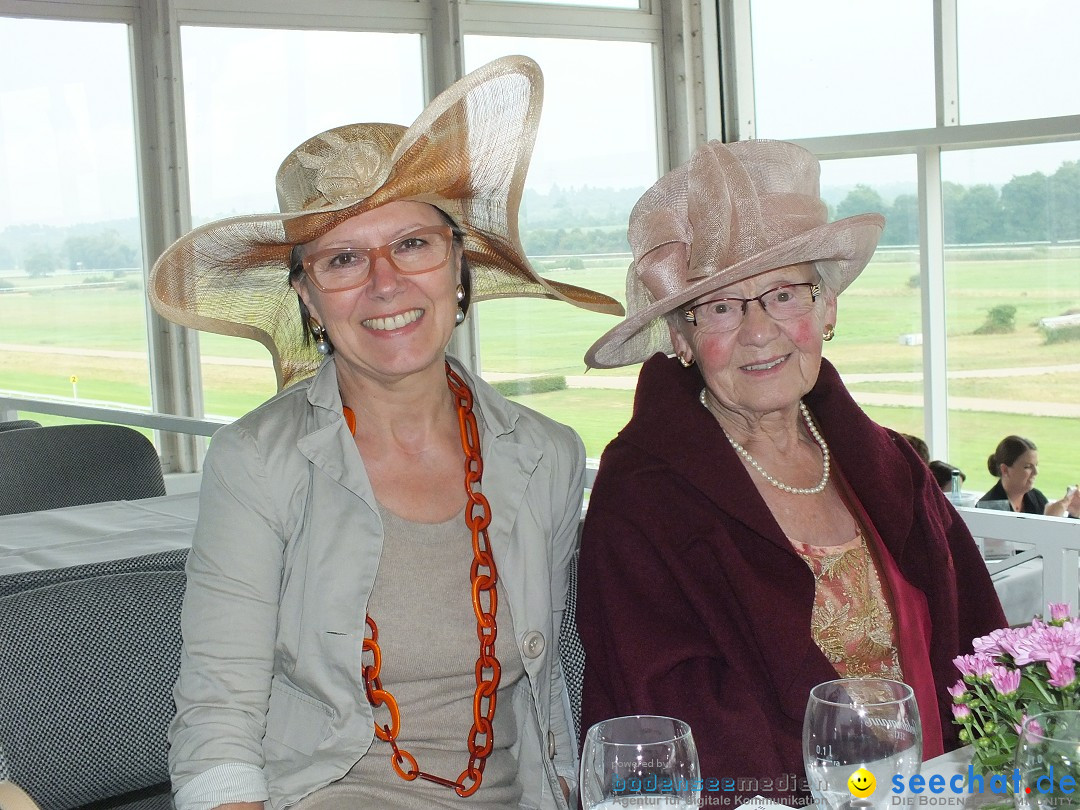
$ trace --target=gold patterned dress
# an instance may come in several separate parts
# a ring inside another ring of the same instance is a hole
[[[792,541],[794,549],[810,568],[815,578],[815,596],[811,622],[811,633],[816,643],[841,677],[864,677],[871,676],[902,680],[897,641],[893,617],[876,564],[863,535],[860,531],[852,540],[837,546],[818,546]]]

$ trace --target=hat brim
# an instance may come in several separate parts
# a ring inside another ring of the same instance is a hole
[[[524,56],[500,58],[468,74],[437,97],[402,134],[374,188],[303,210],[233,217],[202,225],[179,239],[160,256],[151,271],[147,292],[153,305],[164,317],[188,327],[258,340],[272,352],[280,388],[311,375],[321,360],[303,334],[296,295],[288,281],[292,247],[317,238],[352,217],[397,200],[433,204],[453,219],[464,231],[464,249],[471,266],[471,301],[517,296],[556,299],[596,312],[623,315],[623,308],[614,298],[580,287],[543,278],[529,264],[520,241],[517,218],[526,172],[535,140],[543,94],[543,79],[537,64]]]
[[[846,218],[813,228],[728,267],[718,270],[666,297],[652,303],[633,313],[594,342],[585,355],[585,364],[591,368],[614,368],[644,362],[654,351],[640,351],[631,347],[634,338],[655,321],[686,303],[708,293],[779,268],[807,262],[822,262],[823,281],[828,288],[838,294],[848,287],[867,265],[876,248],[885,220],[881,214],[869,213]]]

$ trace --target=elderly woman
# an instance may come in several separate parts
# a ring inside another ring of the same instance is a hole
[[[1003,508],[1008,511],[1042,515],[1080,517],[1080,492],[1075,486],[1068,489],[1063,498],[1050,502],[1046,495],[1034,486],[1039,461],[1037,447],[1031,440],[1015,435],[1005,436],[988,458],[987,465],[990,474],[1000,480],[979,499],[977,506],[985,508]]]
[[[517,240],[517,208],[539,116],[542,77],[532,61],[510,56],[473,72],[435,99],[411,127],[362,123],[336,128],[310,139],[287,156],[276,177],[282,213],[236,218],[201,227],[172,245],[151,273],[151,294],[158,311],[184,325],[259,339],[272,349],[284,391],[214,436],[206,461],[183,616],[184,646],[171,731],[171,770],[177,810],[202,810],[227,805],[314,808],[565,808],[576,762],[557,644],[583,488],[583,446],[572,430],[503,398],[444,351],[471,300],[519,295],[554,298],[599,311],[622,313],[613,299],[536,277]]]
[[[590,348],[585,361],[604,369],[643,361],[631,420],[604,452],[590,500],[580,557],[578,617],[586,654],[582,726],[616,714],[659,713],[686,719],[696,734],[706,788],[785,800],[806,795],[800,735],[809,691],[815,684],[846,675],[903,679],[913,687],[922,715],[925,756],[956,745],[947,690],[958,677],[951,659],[968,650],[971,639],[1006,623],[983,562],[968,531],[909,442],[873,422],[860,410],[820,352],[837,328],[837,297],[868,264],[884,221],[871,213],[829,223],[818,190],[818,163],[810,153],[789,143],[749,142],[701,146],[688,164],[666,175],[644,195],[631,214],[629,236],[635,259],[628,276],[628,316]]]

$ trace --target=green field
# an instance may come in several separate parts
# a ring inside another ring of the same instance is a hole
[[[150,406],[143,290],[130,276],[106,286],[82,284],[78,275],[62,274],[46,279],[6,276],[15,289],[0,294],[0,344],[5,344],[5,361],[0,367],[0,389],[71,397],[71,376],[76,374],[78,399]],[[1080,311],[1080,256],[1061,251],[1052,258],[952,261],[946,267],[949,371],[1072,365],[1080,363],[1078,342],[1047,344],[1036,325],[1039,318]],[[919,270],[911,261],[875,261],[840,299],[836,341],[826,345],[826,354],[844,375],[921,372],[923,347],[902,344],[900,336],[920,332],[921,291],[910,283]],[[480,322],[482,367],[485,373],[582,375],[584,350],[618,320],[544,300],[510,299],[478,303],[472,313]],[[950,413],[950,461],[965,469],[968,489],[983,490],[991,484],[984,461],[1002,435],[1017,433],[1028,436],[1041,447],[1040,488],[1053,497],[1080,477],[1080,419],[1031,415],[1012,415],[981,408]],[[265,349],[254,342],[200,333],[206,413],[224,416],[238,416],[274,393],[275,382]],[[573,426],[581,433],[590,456],[596,457],[629,416],[633,390],[573,389],[523,397],[519,400]],[[950,379],[949,396],[1043,403],[1080,403],[1080,373],[1070,370],[1048,374]],[[549,278],[590,286],[622,300],[627,259],[588,261],[585,271],[547,270]],[[921,407],[874,407],[866,409],[880,423],[918,435],[923,432]],[[994,335],[974,335],[990,308],[1002,304],[1016,306],[1015,333]],[[854,392],[921,396],[922,384],[917,381],[864,381],[851,385]],[[589,372],[589,378],[634,376],[636,368]],[[228,358],[263,361],[265,366],[229,365]]]

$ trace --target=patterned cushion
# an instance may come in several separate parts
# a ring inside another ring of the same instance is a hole
[[[180,637],[179,618],[186,580],[182,570],[122,572],[67,580],[0,596],[0,677],[5,697],[0,703],[0,751],[11,779],[25,790],[46,810],[62,810],[113,798],[101,807],[117,807],[126,802],[117,798],[137,790],[140,801],[159,801],[163,791],[167,793],[166,727],[174,712],[171,691],[179,666]]]
[[[570,701],[574,726],[571,730],[575,739],[580,739],[581,707],[581,696],[585,664],[585,653],[577,630],[576,615],[578,576],[578,559],[575,553],[569,568],[569,585],[566,608],[560,630],[560,644],[561,658]]]
[[[89,578],[110,574],[143,571],[177,570],[183,572],[189,549],[183,548],[116,560],[105,561],[61,568],[42,569],[4,575],[0,575],[0,597],[53,584],[58,582]]]

